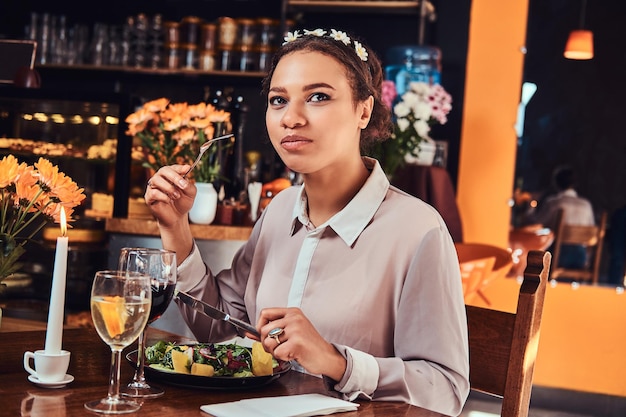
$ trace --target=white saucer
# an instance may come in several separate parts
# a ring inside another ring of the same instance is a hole
[[[75,379],[72,375],[66,374],[63,380],[55,382],[46,382],[40,381],[38,377],[34,375],[29,375],[28,378],[29,381],[41,387],[48,388],[61,388],[70,383]]]

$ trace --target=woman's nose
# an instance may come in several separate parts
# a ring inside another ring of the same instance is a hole
[[[286,107],[281,119],[281,123],[283,127],[288,128],[294,128],[305,124],[306,119],[303,112],[301,107],[295,104],[291,103]]]

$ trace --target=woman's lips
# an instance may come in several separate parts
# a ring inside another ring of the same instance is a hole
[[[286,136],[282,139],[280,143],[283,149],[290,151],[300,150],[300,149],[308,144],[312,143],[312,140],[301,136],[293,135],[289,135],[291,136]]]

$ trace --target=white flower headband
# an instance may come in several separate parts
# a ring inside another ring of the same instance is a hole
[[[348,46],[352,43],[354,44],[354,49],[359,58],[363,61],[368,61],[368,53],[361,43],[356,40],[352,42],[348,35],[344,32],[331,29],[331,32],[328,36],[333,39],[341,42]],[[283,45],[296,40],[297,39],[302,36],[306,36],[310,35],[315,36],[322,37],[328,33],[324,29],[308,30],[305,29],[302,34],[298,31],[288,32],[284,39]]]

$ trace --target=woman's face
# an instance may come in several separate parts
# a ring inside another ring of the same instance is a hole
[[[354,104],[350,86],[343,66],[334,59],[318,52],[306,51],[298,51],[285,56],[279,62],[273,74],[268,94],[268,105],[266,113],[266,125],[272,144],[287,167],[294,171],[305,174],[313,173],[330,166],[340,167],[345,165],[346,158],[360,158],[359,142],[361,129],[366,127],[370,117],[374,99]]]

